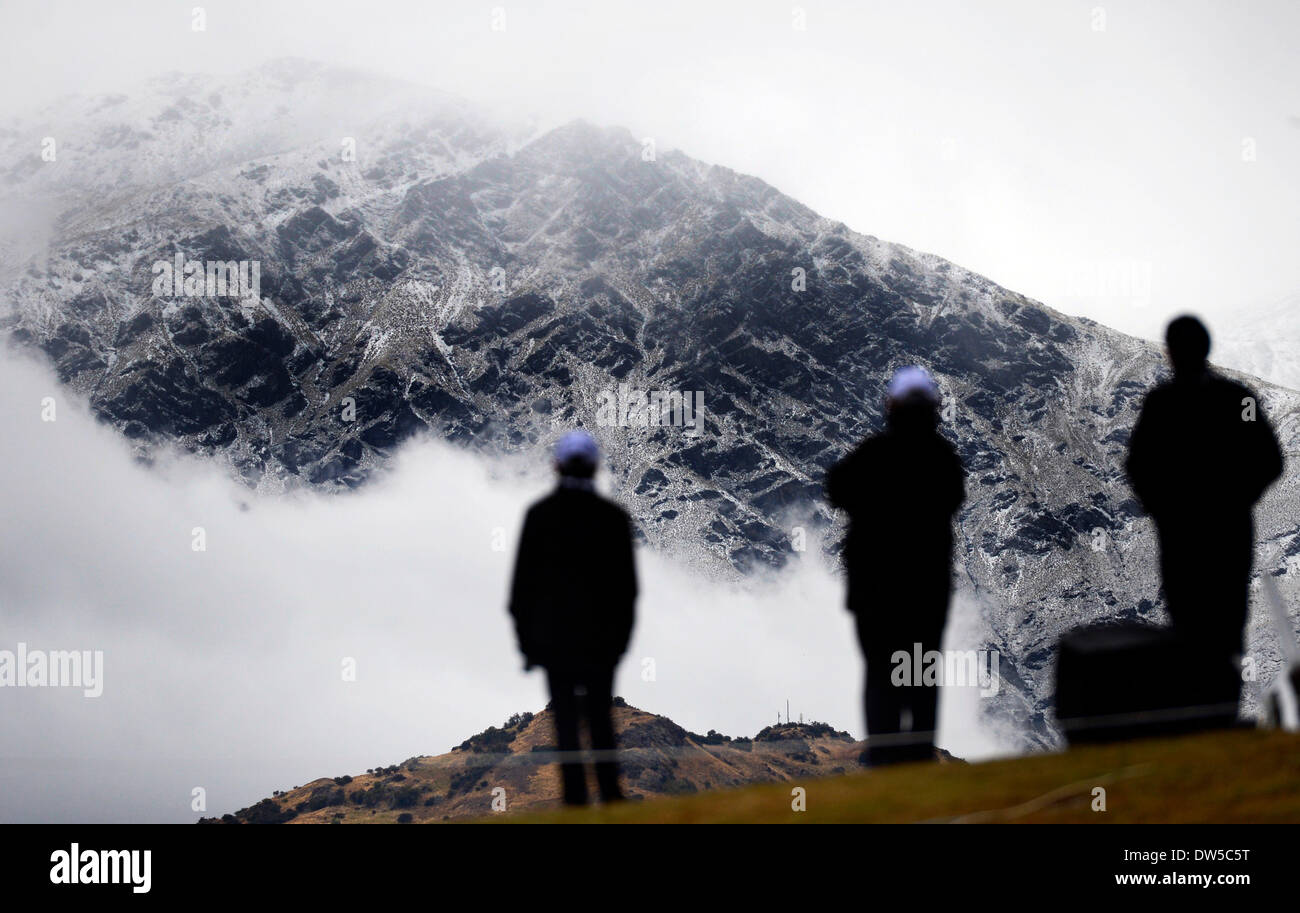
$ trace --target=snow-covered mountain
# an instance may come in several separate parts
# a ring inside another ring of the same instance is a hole
[[[405,437],[425,430],[487,453],[534,453],[576,423],[593,428],[608,454],[616,494],[633,511],[646,542],[716,571],[738,574],[788,559],[808,531],[838,532],[819,494],[825,469],[880,423],[883,383],[897,365],[920,362],[935,371],[952,407],[945,419],[969,473],[958,538],[959,583],[983,605],[985,643],[1003,656],[1004,689],[989,708],[1038,743],[1054,740],[1049,709],[1053,648],[1063,629],[1103,616],[1161,616],[1152,531],[1130,494],[1120,465],[1141,398],[1163,369],[1156,346],[1060,313],[939,258],[860,234],[822,217],[758,179],[644,144],[625,130],[575,122],[528,139],[528,128],[496,122],[434,92],[292,60],[227,79],[171,76],[132,96],[70,101],[1,133],[14,166],[1,178],[9,207],[46,214],[45,233],[11,232],[0,267],[10,341],[43,349],[65,381],[141,448],[164,439],[227,461],[249,484],[272,490],[302,485],[344,489],[360,485]],[[1295,464],[1259,510],[1260,562],[1295,597],[1300,569],[1299,491]],[[257,263],[260,298],[159,293],[157,264],[184,261]],[[625,391],[670,391],[704,400],[701,430],[608,421]],[[1257,385],[1289,454],[1300,444],[1300,393]],[[1278,667],[1277,647],[1261,613],[1251,639],[1265,684]],[[57,140],[57,162],[41,161],[43,136]]]

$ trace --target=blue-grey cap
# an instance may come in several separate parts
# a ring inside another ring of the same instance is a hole
[[[901,400],[915,396],[919,396],[937,405],[941,399],[939,388],[929,373],[922,366],[910,365],[898,369],[889,382],[887,393],[890,399]]]
[[[564,433],[557,442],[554,449],[554,457],[556,464],[561,466],[574,462],[581,462],[593,467],[597,466],[599,459],[599,449],[597,443],[585,429],[577,429]]]

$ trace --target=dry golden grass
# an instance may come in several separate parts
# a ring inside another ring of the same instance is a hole
[[[1122,823],[1191,822],[1300,822],[1300,734],[1246,730],[1200,734],[1188,737],[1083,747],[1064,752],[973,764],[908,765],[826,778],[713,791],[686,797],[629,802],[617,806],[541,812],[483,820],[519,823],[885,823],[929,821]],[[1092,811],[1092,790],[1099,785],[1106,790],[1106,811]],[[792,811],[792,788],[806,789],[806,812]]]

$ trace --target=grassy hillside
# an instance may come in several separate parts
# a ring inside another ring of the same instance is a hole
[[[775,823],[964,821],[971,822],[1300,822],[1300,735],[1247,729],[1078,749],[968,765],[941,753],[940,762],[864,771],[856,762],[863,744],[823,723],[772,725],[749,739],[690,732],[668,719],[618,701],[613,713],[620,746],[622,789],[634,800],[609,808],[563,809],[551,712],[521,714],[471,737],[446,754],[413,758],[353,775],[323,778],[283,791],[220,819],[228,823],[432,823],[449,821],[638,823],[751,822]],[[1092,811],[1094,788],[1105,788],[1106,811]],[[804,789],[806,811],[792,810],[792,789]],[[505,813],[494,812],[494,800],[505,802]]]
[[[492,811],[495,800],[504,800],[508,815],[560,806],[561,784],[555,758],[554,723],[551,711],[515,715],[501,727],[490,727],[445,754],[412,758],[355,774],[322,778],[274,794],[249,807],[220,817],[225,823],[424,823],[476,818]],[[620,750],[622,787],[627,795],[640,800],[699,793],[763,782],[804,782],[855,770],[862,745],[824,723],[793,723],[769,726],[751,738],[731,738],[712,731],[704,735],[692,733],[667,718],[633,707],[618,699],[612,713]]]
[[[923,764],[710,792],[692,796],[654,799],[611,807],[554,811],[488,819],[520,822],[621,823],[817,823],[954,821],[961,822],[1076,822],[1080,823],[1231,822],[1300,822],[1300,735],[1271,731],[1244,730],[1074,749],[1061,753],[974,764]],[[806,789],[806,812],[793,812],[791,792],[796,785]],[[1106,811],[1092,811],[1092,791],[1098,785],[1106,790]]]

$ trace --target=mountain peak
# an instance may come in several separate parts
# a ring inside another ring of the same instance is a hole
[[[626,128],[619,126],[601,126],[584,119],[575,119],[546,132],[529,143],[520,153],[526,158],[541,158],[573,164],[581,164],[609,156],[622,157],[640,156],[641,145]]]

